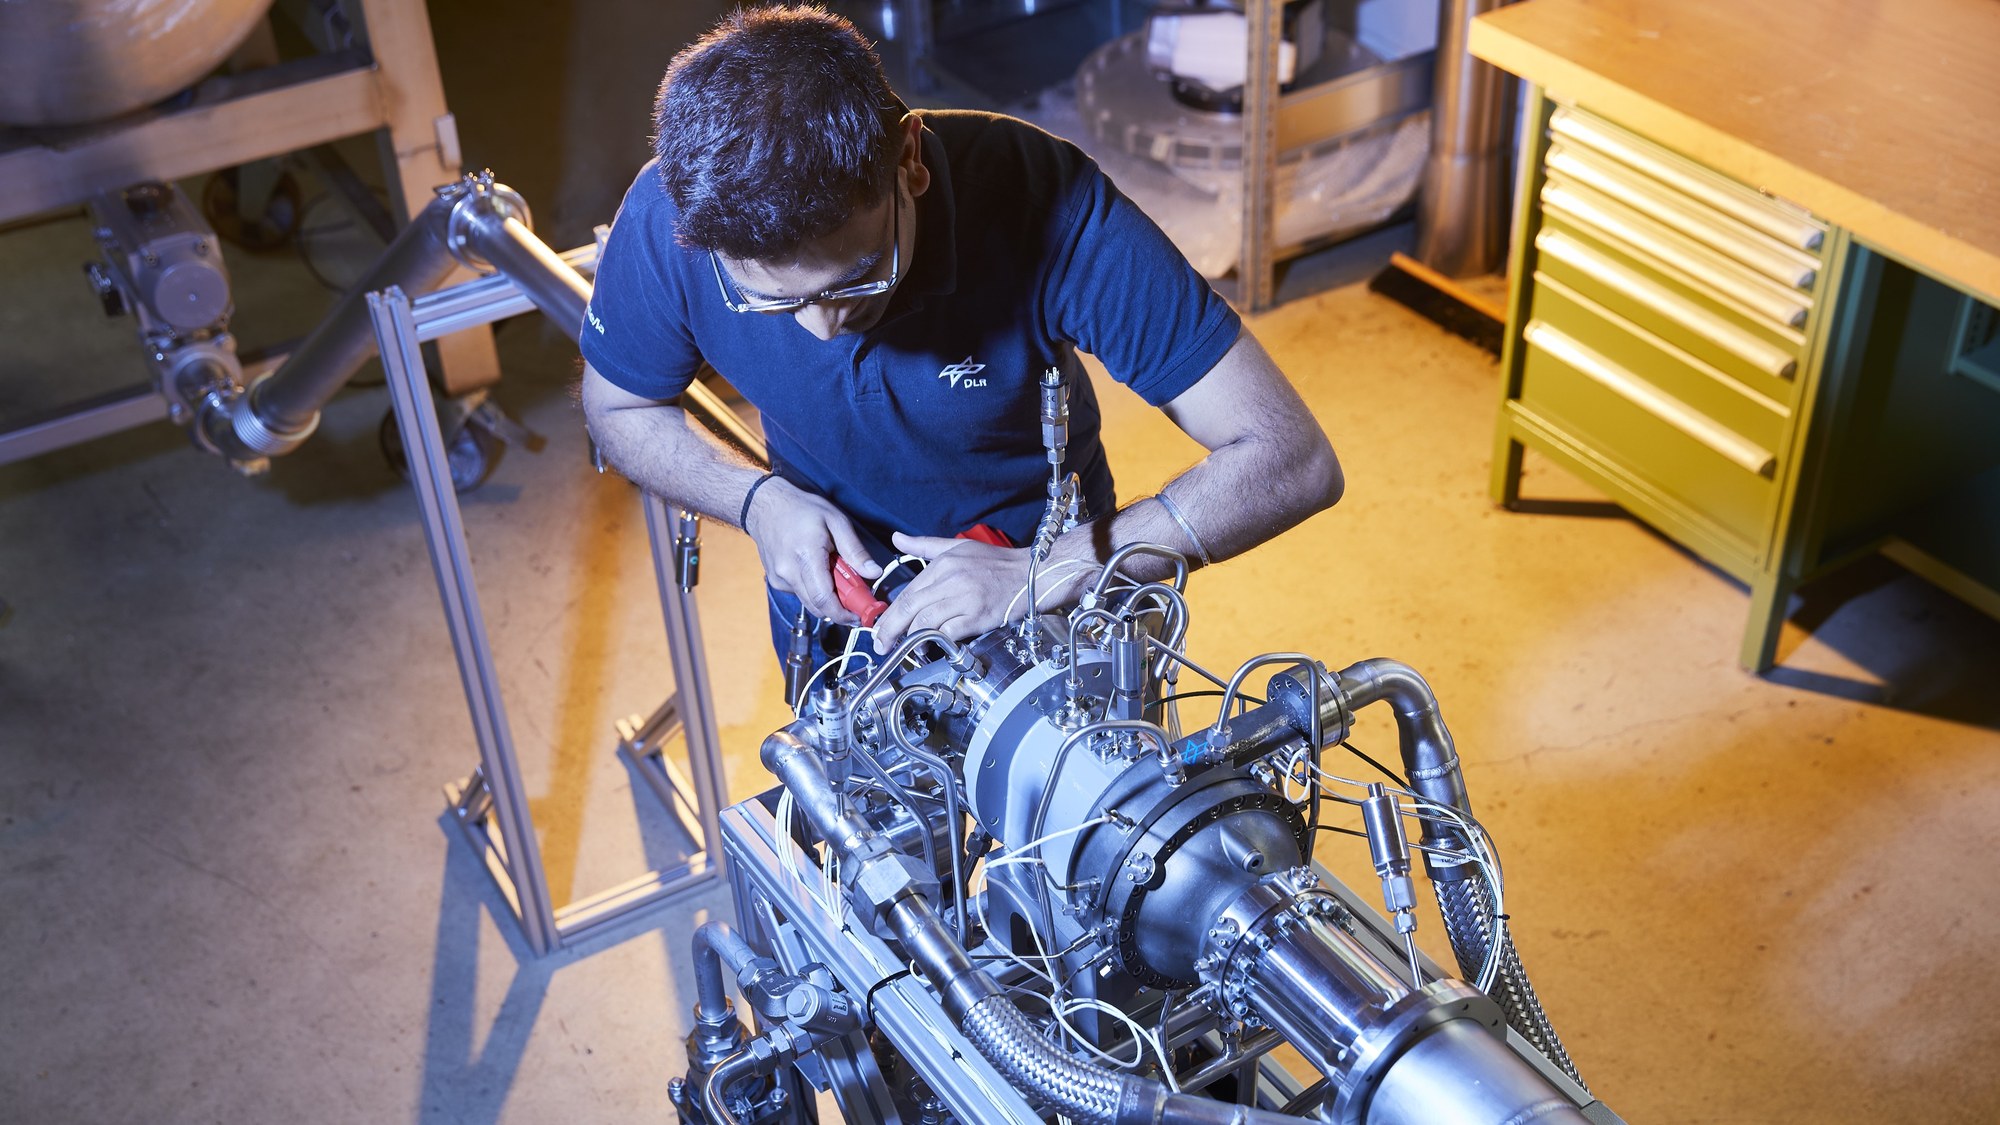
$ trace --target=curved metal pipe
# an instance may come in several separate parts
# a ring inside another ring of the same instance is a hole
[[[873,829],[851,809],[828,777],[815,751],[798,733],[807,728],[803,722],[796,721],[766,737],[760,748],[760,757],[765,767],[791,791],[796,803],[820,837],[847,857],[860,841],[875,834]]]
[[[1359,662],[1335,674],[1350,713],[1375,702],[1388,702],[1394,710],[1403,762],[1412,789],[1427,799],[1471,815],[1471,811],[1453,739],[1442,718],[1438,699],[1423,676],[1407,664],[1382,657]],[[1434,879],[1462,879],[1474,875],[1467,864],[1441,864],[1427,853],[1425,858]],[[1456,837],[1457,833],[1428,822],[1427,836]],[[1471,841],[1451,839],[1447,842],[1466,847]]]
[[[725,1093],[727,1087],[757,1072],[757,1061],[747,1048],[730,1055],[710,1072],[703,1089],[703,1106],[708,1118],[708,1125],[738,1125],[736,1118],[727,1107]]]
[[[711,921],[696,929],[692,939],[697,1000],[695,1009],[697,1018],[711,1023],[730,1017],[731,1008],[722,973],[723,962],[727,961],[731,969],[739,975],[758,955],[728,924],[720,921]]]
[[[1395,710],[1403,761],[1412,789],[1432,801],[1472,815],[1453,739],[1442,719],[1437,699],[1425,679],[1408,665],[1387,658],[1362,661],[1336,674],[1350,712],[1377,701],[1389,702]],[[1493,907],[1475,863],[1455,862],[1425,850],[1425,862],[1461,973],[1476,980],[1496,938],[1487,919]],[[1499,933],[1501,967],[1493,994],[1512,1026],[1581,1086],[1582,1079],[1553,1029],[1505,931]],[[1457,830],[1426,817],[1425,843],[1463,850],[1471,845]]]
[[[927,642],[934,642],[946,653],[947,659],[954,669],[963,672],[970,668],[972,659],[964,648],[937,629],[927,629],[909,635],[889,654],[876,665],[872,674],[850,698],[842,710],[839,727],[841,746],[829,748],[829,753],[836,757],[842,756],[853,743],[853,729],[857,711],[877,690],[905,659]]]
[[[1134,542],[1118,548],[1109,559],[1092,588],[1093,596],[1101,598],[1113,577],[1118,572],[1120,564],[1133,555],[1149,555],[1169,561],[1173,566],[1175,576],[1173,586],[1177,592],[1185,592],[1189,571],[1185,555],[1161,545],[1142,542]]]
[[[965,870],[972,861],[962,857],[957,838],[962,823],[957,780],[948,763],[919,746],[909,736],[902,723],[903,704],[920,695],[932,695],[934,707],[944,693],[934,685],[918,685],[901,689],[891,703],[888,724],[892,739],[904,754],[930,770],[936,777],[942,791],[947,821],[956,934],[965,941],[969,924],[967,911]]]
[[[943,997],[947,1011],[960,1019],[971,1043],[1014,1084],[1088,1125],[1299,1125],[1299,1119],[1170,1092],[1163,1084],[1134,1076],[1114,1074],[1077,1061],[1043,1038],[993,980],[977,971],[960,942],[950,933],[929,901],[915,894],[899,898],[886,912],[890,929],[908,956]],[[766,766],[779,778],[845,866],[875,834],[860,818],[845,809],[815,752],[788,727],[766,738],[760,753]],[[736,1057],[717,1067],[705,1096],[714,1103]]]

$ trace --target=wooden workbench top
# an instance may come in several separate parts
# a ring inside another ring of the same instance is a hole
[[[2000,0],[1525,0],[1476,19],[1469,43],[1474,54],[1724,173],[1798,204],[1881,250],[2000,304]]]

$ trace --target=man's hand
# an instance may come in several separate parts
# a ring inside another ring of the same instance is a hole
[[[1028,577],[1029,551],[1004,548],[962,538],[923,537],[895,533],[892,540],[898,551],[924,559],[927,567],[901,590],[875,624],[874,649],[884,655],[909,634],[936,627],[953,640],[961,640],[1002,625],[1009,602],[1022,592]],[[1018,613],[1026,600],[1024,594],[1014,606]]]
[[[753,496],[744,530],[750,535],[757,548],[769,583],[776,589],[797,595],[808,611],[817,617],[850,626],[859,625],[858,617],[840,604],[831,579],[832,556],[838,554],[858,573],[871,581],[883,572],[871,558],[847,516],[824,498],[798,488],[781,478],[771,478]]]

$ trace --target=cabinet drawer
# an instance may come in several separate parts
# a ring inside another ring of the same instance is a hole
[[[1548,274],[1536,273],[1531,320],[1547,326],[1765,451],[1781,448],[1790,419],[1790,408],[1659,338]]]
[[[1775,497],[1776,452],[1703,412],[1559,328],[1535,319],[1526,328],[1520,401],[1631,473],[1752,546],[1765,538]]]
[[[1799,343],[1814,303],[1813,295],[1768,278],[1595,191],[1554,176],[1545,181],[1541,196],[1544,213],[1662,274],[1692,294],[1734,312],[1747,322]]]
[[[1785,244],[1728,215],[1702,205],[1588,149],[1552,144],[1544,161],[1550,175],[1581,184],[1615,200],[1650,219],[1766,277],[1796,289],[1812,291],[1817,281],[1820,262],[1816,255]]]
[[[1692,162],[1586,112],[1563,105],[1552,114],[1550,132],[1571,145],[1602,156],[1689,201],[1725,215],[1793,249],[1810,253],[1819,251],[1828,227],[1803,209],[1753,189]]]
[[[1796,398],[1796,374],[1805,343],[1804,336],[1744,316],[1700,291],[1691,289],[1644,259],[1631,257],[1555,215],[1548,215],[1535,241],[1536,278],[1550,277],[1674,348],[1733,378],[1743,386],[1777,402],[1789,404]]]

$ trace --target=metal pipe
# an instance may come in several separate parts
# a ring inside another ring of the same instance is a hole
[[[514,215],[491,209],[470,210],[460,226],[468,245],[519,288],[541,312],[550,318],[564,333],[572,337],[580,332],[593,287],[578,271],[563,260]]]
[[[289,452],[305,441],[317,427],[320,409],[341,389],[376,348],[367,294],[394,286],[417,294],[435,288],[457,266],[447,242],[448,219],[459,198],[451,185],[420,210],[382,253],[368,273],[342,296],[333,310],[279,368],[259,379],[240,395],[219,391],[204,398],[195,422],[208,444],[233,460],[253,460]]]
[[[947,1011],[960,1020],[969,1041],[1017,1087],[1048,1102],[1085,1125],[1299,1125],[1299,1119],[1170,1092],[1162,1083],[1107,1071],[1079,1062],[1045,1040],[992,979],[976,969],[963,947],[948,930],[929,901],[918,895],[905,895],[885,912],[892,932],[906,954],[943,997]],[[788,726],[764,740],[763,762],[793,794],[795,800],[846,867],[875,836],[867,826],[843,807],[817,756]],[[711,1076],[708,1098],[717,1098],[718,1082],[735,1060],[731,1057]]]
[[[1254,1061],[1286,1041],[1276,1032],[1266,1029],[1254,1033],[1243,1040],[1233,1052],[1227,1052],[1202,1064],[1192,1071],[1178,1078],[1178,1084],[1183,1091],[1199,1090],[1227,1075],[1245,1063]]]
[[[858,710],[906,658],[927,642],[935,642],[946,654],[948,663],[961,674],[972,668],[972,659],[964,648],[937,629],[926,629],[910,635],[879,663],[860,689],[851,696],[841,713],[839,728],[841,745],[827,748],[832,757],[843,757],[853,742],[854,721]]]
[[[725,989],[722,967],[724,960],[739,975],[757,956],[754,950],[723,921],[711,921],[697,928],[692,939],[697,997],[695,1016],[704,1021],[716,1021],[730,1016],[731,1005]]]
[[[1431,150],[1426,162],[1418,199],[1416,259],[1454,279],[1493,272],[1500,267],[1505,247],[1506,154],[1505,137],[1509,81],[1506,73],[1471,56],[1467,46],[1473,18],[1501,6],[1508,0],[1442,0],[1435,64]]]
[[[932,771],[943,792],[950,854],[956,933],[962,942],[967,937],[969,925],[967,912],[965,871],[973,860],[962,857],[957,837],[962,821],[957,780],[948,763],[920,747],[908,735],[902,721],[904,703],[921,695],[931,695],[935,707],[942,691],[933,685],[917,685],[899,690],[891,704],[888,724],[892,739],[904,754]]]
[[[1185,556],[1165,546],[1142,542],[1125,544],[1115,551],[1093,585],[1092,594],[1101,600],[1112,578],[1119,572],[1120,565],[1128,558],[1135,555],[1149,555],[1167,560],[1172,564],[1175,576],[1173,586],[1178,593],[1185,590],[1189,572]]]
[[[1395,660],[1379,658],[1359,662],[1335,674],[1339,692],[1344,695],[1349,714],[1375,702],[1388,702],[1394,709],[1403,763],[1412,789],[1430,801],[1471,814],[1453,738],[1443,722],[1437,698],[1427,682],[1414,668]],[[1425,861],[1432,880],[1457,880],[1475,876],[1474,864],[1455,862],[1426,851]],[[1424,844],[1465,849],[1471,845],[1455,829],[1427,819]]]
[[[796,721],[765,738],[759,754],[765,767],[791,791],[795,802],[819,835],[846,858],[860,841],[875,834],[872,828],[851,809],[828,777],[815,751],[800,736],[807,724]]]
[[[703,1089],[703,1107],[707,1115],[707,1125],[739,1125],[726,1104],[725,1092],[727,1087],[757,1072],[758,1062],[747,1048],[731,1055],[710,1072]]]

